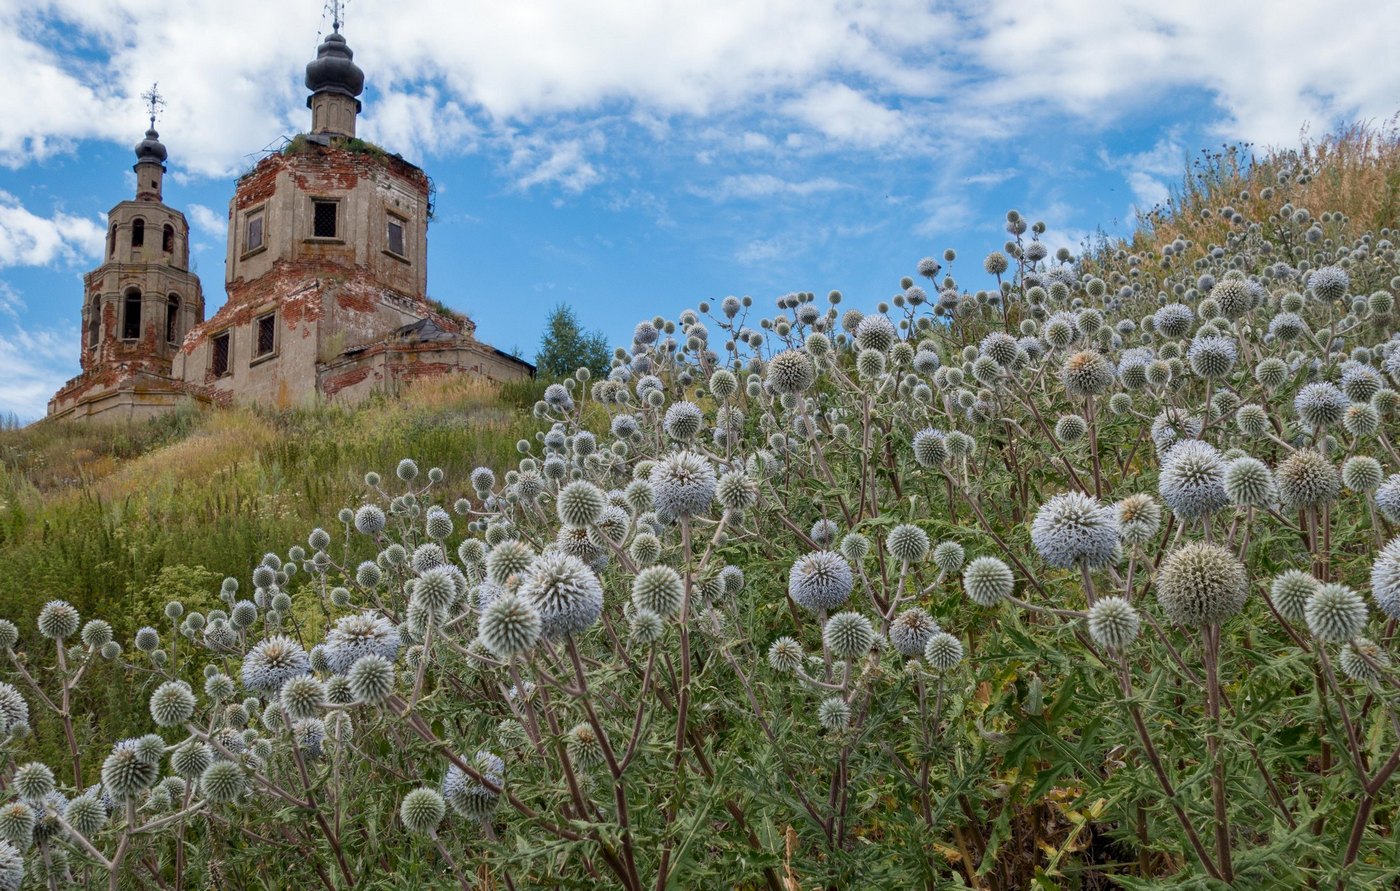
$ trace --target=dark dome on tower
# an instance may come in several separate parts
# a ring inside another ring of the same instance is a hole
[[[134,149],[138,163],[150,161],[163,164],[167,159],[168,155],[166,147],[159,140],[159,133],[153,128],[146,131],[144,139],[136,145]]]
[[[317,58],[306,66],[305,86],[314,93],[333,92],[357,98],[363,90],[365,77],[363,72],[353,61],[353,54],[343,36],[337,31],[327,36],[318,49]]]

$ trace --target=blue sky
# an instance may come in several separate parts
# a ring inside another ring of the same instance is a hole
[[[429,232],[429,292],[476,319],[481,340],[533,357],[545,315],[558,301],[572,304],[584,324],[625,343],[636,320],[730,295],[751,295],[765,307],[786,291],[841,289],[856,307],[889,297],[921,257],[958,249],[953,272],[964,286],[981,287],[980,258],[1003,242],[1002,215],[1010,207],[1049,224],[1048,243],[1076,248],[1095,228],[1126,235],[1136,211],[1163,199],[1194,153],[1228,140],[1290,146],[1306,124],[1316,134],[1353,119],[1383,120],[1400,109],[1400,4],[1099,0],[964,3],[864,0],[351,0],[344,32],[368,78],[360,133],[423,166],[438,185],[438,215]],[[317,0],[153,3],[144,0],[0,0],[0,58],[7,59],[7,86],[0,94],[0,411],[36,419],[53,391],[78,370],[80,275],[99,261],[107,209],[133,192],[131,148],[146,127],[140,95],[156,80],[168,102],[158,127],[171,154],[165,199],[191,219],[193,260],[204,284],[208,315],[222,304],[224,223],[235,176],[310,123],[301,76],[329,22]]]

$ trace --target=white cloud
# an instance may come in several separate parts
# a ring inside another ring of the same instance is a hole
[[[1152,148],[1142,152],[1116,157],[1101,149],[1097,157],[1107,168],[1121,171],[1134,197],[1134,210],[1146,212],[1169,200],[1171,186],[1179,182],[1187,163],[1187,153],[1177,130],[1172,130],[1159,139]]]
[[[49,398],[68,380],[79,337],[77,329],[65,330],[49,329],[30,331],[17,324],[0,333],[0,378],[7,382],[0,389],[0,413],[12,413],[23,422],[33,421],[45,415]]]
[[[196,203],[186,205],[186,211],[196,230],[201,233],[216,238],[225,238],[227,234],[228,219],[225,214],[221,214],[203,205]]]
[[[43,217],[27,209],[15,196],[0,190],[0,268],[15,266],[45,266],[57,263],[68,263],[101,256],[107,227],[99,220],[72,215],[57,210],[52,217]]]
[[[697,187],[692,190],[697,194],[718,201],[762,198],[782,196],[807,197],[816,194],[836,191],[848,188],[847,184],[826,176],[803,180],[790,181],[771,174],[743,174],[726,176],[714,187]]]
[[[516,174],[516,186],[524,191],[542,184],[555,183],[568,192],[580,192],[601,179],[600,171],[586,158],[584,141],[580,139],[567,139],[557,142],[534,138],[516,140],[511,154],[510,167]]]
[[[842,83],[826,82],[813,88],[800,97],[787,103],[784,110],[830,137],[846,142],[867,146],[882,146],[909,132],[900,113],[873,100],[864,94]]]

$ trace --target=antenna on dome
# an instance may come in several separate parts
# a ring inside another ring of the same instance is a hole
[[[344,14],[346,5],[348,5],[348,0],[327,0],[324,9],[324,13],[329,13],[332,19],[333,32],[337,34],[344,23]]]
[[[155,122],[161,109],[166,108],[166,102],[163,96],[158,92],[158,82],[154,82],[150,90],[140,96],[146,102],[150,123],[150,128],[154,130]]]

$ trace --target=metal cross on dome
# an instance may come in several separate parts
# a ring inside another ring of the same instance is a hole
[[[147,105],[151,129],[154,129],[156,119],[160,110],[166,107],[166,102],[163,96],[158,92],[158,81],[152,85],[150,90],[142,94],[141,98],[145,100]]]
[[[345,8],[348,4],[348,0],[327,0],[325,7],[325,12],[330,14],[332,19],[333,31],[338,34],[340,28],[344,23],[344,14]]]

